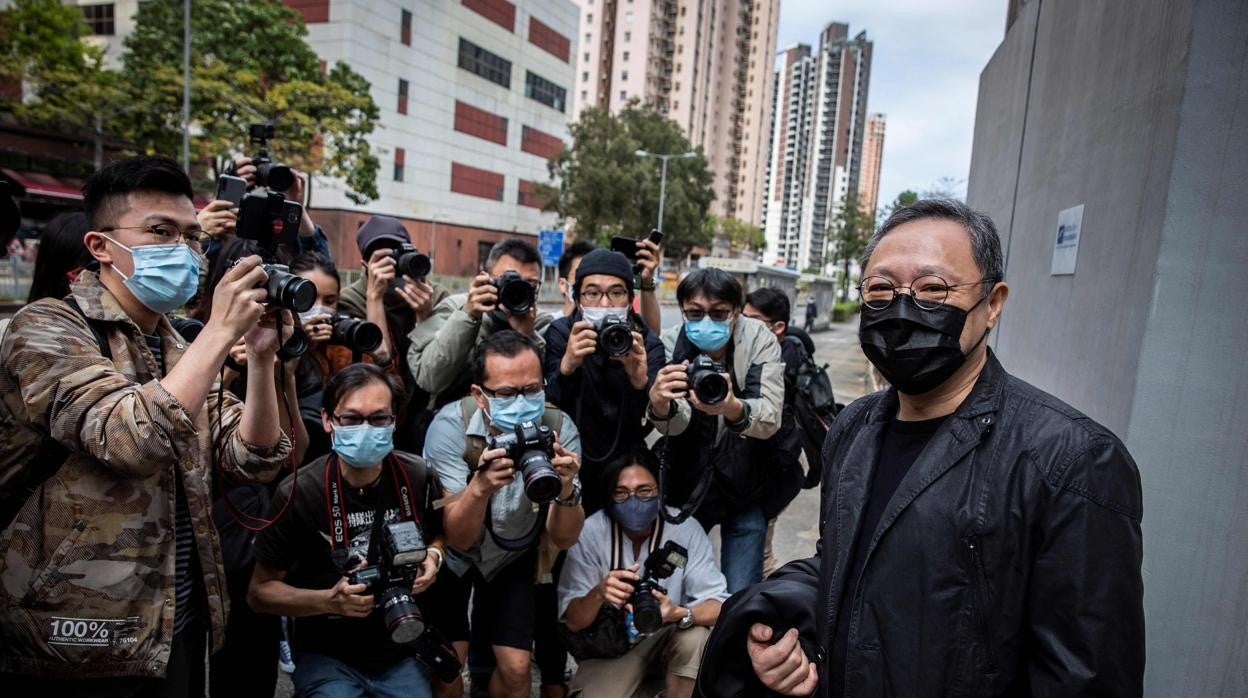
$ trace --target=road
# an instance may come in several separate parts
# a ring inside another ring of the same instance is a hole
[[[867,373],[868,364],[857,343],[857,317],[850,321],[832,325],[830,329],[812,335],[816,345],[816,361],[821,365],[827,364],[837,401],[846,404],[868,392]],[[819,503],[818,488],[803,491],[778,518],[773,543],[775,556],[779,564],[812,556],[818,539]],[[288,675],[281,674],[275,697],[288,698],[294,694]],[[679,322],[679,309],[666,304],[663,308],[663,320],[665,324]],[[718,528],[710,534],[715,548],[718,551]],[[536,684],[531,695],[539,696]]]

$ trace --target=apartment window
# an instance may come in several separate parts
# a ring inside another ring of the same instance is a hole
[[[625,31],[624,34],[624,41],[627,42],[631,40],[631,32],[629,31]]]
[[[407,114],[408,98],[408,93],[409,85],[407,80],[399,78],[398,83],[398,94],[397,111],[401,114]]]
[[[586,44],[591,43],[591,34],[590,32],[586,32],[584,39]]]
[[[623,51],[622,54],[622,61],[628,61],[630,56],[630,52],[628,51]]]
[[[511,62],[476,45],[460,37],[458,66],[505,88],[510,88]]]
[[[626,81],[628,80],[628,75],[629,75],[627,70],[621,72],[621,80]]]
[[[586,90],[582,90],[580,94],[580,98],[583,102],[587,100],[588,98],[588,94]]]
[[[582,80],[583,82],[587,82],[589,78],[589,75],[587,71],[583,71],[582,74]]]
[[[627,11],[625,15],[625,23],[631,24],[633,20],[633,11]]]
[[[619,97],[620,101],[627,101],[627,95],[626,91],[622,90],[619,93]]]
[[[405,149],[396,147],[395,152],[393,176],[393,180],[397,182],[404,182],[405,166]]]
[[[588,24],[593,24],[593,14],[589,12],[586,16],[586,20]]]
[[[84,18],[90,29],[92,35],[98,35],[111,36],[115,34],[114,11],[114,3],[106,3],[104,4],[86,5],[82,7]]]
[[[561,112],[565,112],[566,91],[565,89],[529,71],[526,71],[526,96]]]
[[[401,12],[401,44],[411,46],[411,34],[412,14],[409,10],[403,9]]]

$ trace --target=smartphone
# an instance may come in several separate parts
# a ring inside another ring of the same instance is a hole
[[[637,240],[631,238],[620,236],[614,236],[611,241],[610,248],[613,251],[622,253],[631,261],[636,261],[637,251]]]
[[[657,229],[652,229],[648,237],[649,241],[657,246],[661,245],[664,235],[665,234]]]
[[[221,175],[218,179],[216,195],[216,200],[225,200],[230,201],[236,208],[240,205],[243,197],[247,189],[247,181],[237,176],[229,175]]]

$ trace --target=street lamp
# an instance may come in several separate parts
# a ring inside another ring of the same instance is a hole
[[[661,184],[657,228],[661,233],[663,230],[663,217],[665,198],[665,189],[668,161],[673,158],[684,159],[696,157],[697,153],[692,151],[688,152],[672,154],[659,154],[651,153],[643,149],[637,149],[634,154],[638,157],[647,157],[656,158],[661,161]]]

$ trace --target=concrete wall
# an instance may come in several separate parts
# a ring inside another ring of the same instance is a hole
[[[1022,5],[1003,43],[982,74],[967,202],[993,216],[1005,238],[1011,295],[993,344],[1008,369],[1079,407],[1123,437],[1140,467],[1145,495],[1145,601],[1148,632],[1147,696],[1248,696],[1248,442],[1248,365],[1241,358],[1248,344],[1248,238],[1242,205],[1248,194],[1248,5],[1240,0],[1161,0],[1156,2],[1033,0]],[[1058,211],[1080,204],[1086,207],[1075,275],[1049,275]]]

